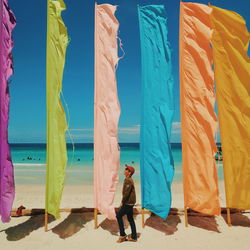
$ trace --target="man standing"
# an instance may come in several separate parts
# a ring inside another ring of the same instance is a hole
[[[124,179],[122,195],[123,195],[120,209],[116,215],[119,226],[120,232],[120,236],[117,242],[120,243],[126,240],[127,240],[127,236],[125,233],[123,220],[122,217],[127,214],[127,218],[130,224],[131,230],[132,232],[131,237],[128,237],[129,242],[130,241],[136,242],[137,240],[137,236],[135,223],[133,217],[133,206],[135,205],[136,201],[136,197],[134,183],[132,176],[133,175],[135,171],[134,167],[125,164],[126,169],[125,167],[124,173],[125,179]]]

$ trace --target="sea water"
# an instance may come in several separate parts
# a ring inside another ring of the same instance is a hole
[[[46,144],[10,144],[12,160],[14,165],[14,175],[16,184],[45,184],[46,180]],[[93,184],[93,161],[94,155],[93,148],[93,144],[89,143],[90,144],[75,144],[74,147],[67,143],[68,160],[66,169],[65,184]],[[120,143],[120,157],[119,178],[120,180],[124,178],[123,171],[126,164],[134,166],[136,171],[133,177],[136,183],[140,183],[140,152],[139,143]],[[174,159],[174,164],[175,170],[174,181],[181,182],[182,180],[182,158],[181,143],[173,143],[171,146]],[[219,180],[224,178],[223,177],[222,163],[217,163],[218,173]]]

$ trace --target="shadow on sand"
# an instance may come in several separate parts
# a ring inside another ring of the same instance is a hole
[[[151,214],[151,216],[146,220],[145,225],[153,228],[154,229],[159,231],[165,233],[165,235],[171,235],[178,231],[177,225],[182,222],[181,221],[178,215],[169,215],[166,220],[165,220],[158,216],[153,214]]]
[[[231,217],[231,222],[232,226],[239,226],[246,227],[250,227],[250,219],[246,216],[240,213],[235,213],[230,215]],[[222,216],[226,223],[227,223],[227,216],[226,214],[222,214]]]
[[[70,237],[78,232],[83,228],[84,228],[86,223],[92,220],[93,220],[93,212],[88,212],[90,213],[72,213],[63,221],[52,229],[52,232],[56,234],[61,238],[64,239]]]
[[[117,235],[118,237],[119,233],[119,228],[118,224],[116,220],[112,220],[106,219],[100,223],[99,226],[100,227],[105,230],[109,231],[112,235]],[[123,219],[124,224],[124,228],[127,229],[129,228],[129,223],[126,216],[124,216]],[[134,219],[136,219],[137,215],[134,215]],[[138,238],[140,235],[141,234],[138,234]]]
[[[220,233],[219,228],[218,230],[218,225],[216,221],[215,216],[204,216],[188,215],[188,224],[193,226],[196,227],[210,231],[212,231]]]
[[[29,235],[32,232],[44,226],[45,225],[44,214],[39,214],[41,215],[36,215],[32,216],[26,221],[13,227],[11,227],[5,230],[5,232],[7,235],[7,240],[12,241],[17,241],[22,239]],[[48,224],[56,219],[51,215],[49,215],[48,218]]]

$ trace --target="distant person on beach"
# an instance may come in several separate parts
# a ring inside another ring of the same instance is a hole
[[[135,171],[134,167],[125,164],[126,169],[125,167],[124,173],[125,179],[124,179],[122,195],[122,200],[120,208],[116,216],[117,217],[118,225],[119,223],[120,236],[117,242],[120,243],[126,240],[136,242],[137,240],[137,236],[135,223],[133,217],[133,206],[135,205],[136,201],[136,196],[134,184],[132,177]],[[123,219],[122,217],[127,214],[127,218],[130,224],[131,230],[132,232],[131,237],[126,238],[128,237],[125,233]]]

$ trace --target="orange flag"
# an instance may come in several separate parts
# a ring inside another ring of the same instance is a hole
[[[218,102],[218,110],[223,156],[224,177],[225,181],[226,197],[227,207],[242,209],[250,209],[250,59],[247,54],[250,36],[243,18],[238,14],[234,12],[212,6],[212,19],[214,30],[212,40],[214,58],[216,87]]]
[[[212,69],[212,51],[210,45],[210,41],[212,34],[210,19],[211,8],[203,4],[185,3],[180,2],[180,86],[182,137],[183,176],[184,194],[184,206],[205,214],[216,215],[220,215],[220,208],[218,196],[218,188],[217,171],[214,156],[217,150],[215,140],[214,140],[217,124],[217,119],[214,110],[215,97],[214,88],[214,73]]]

